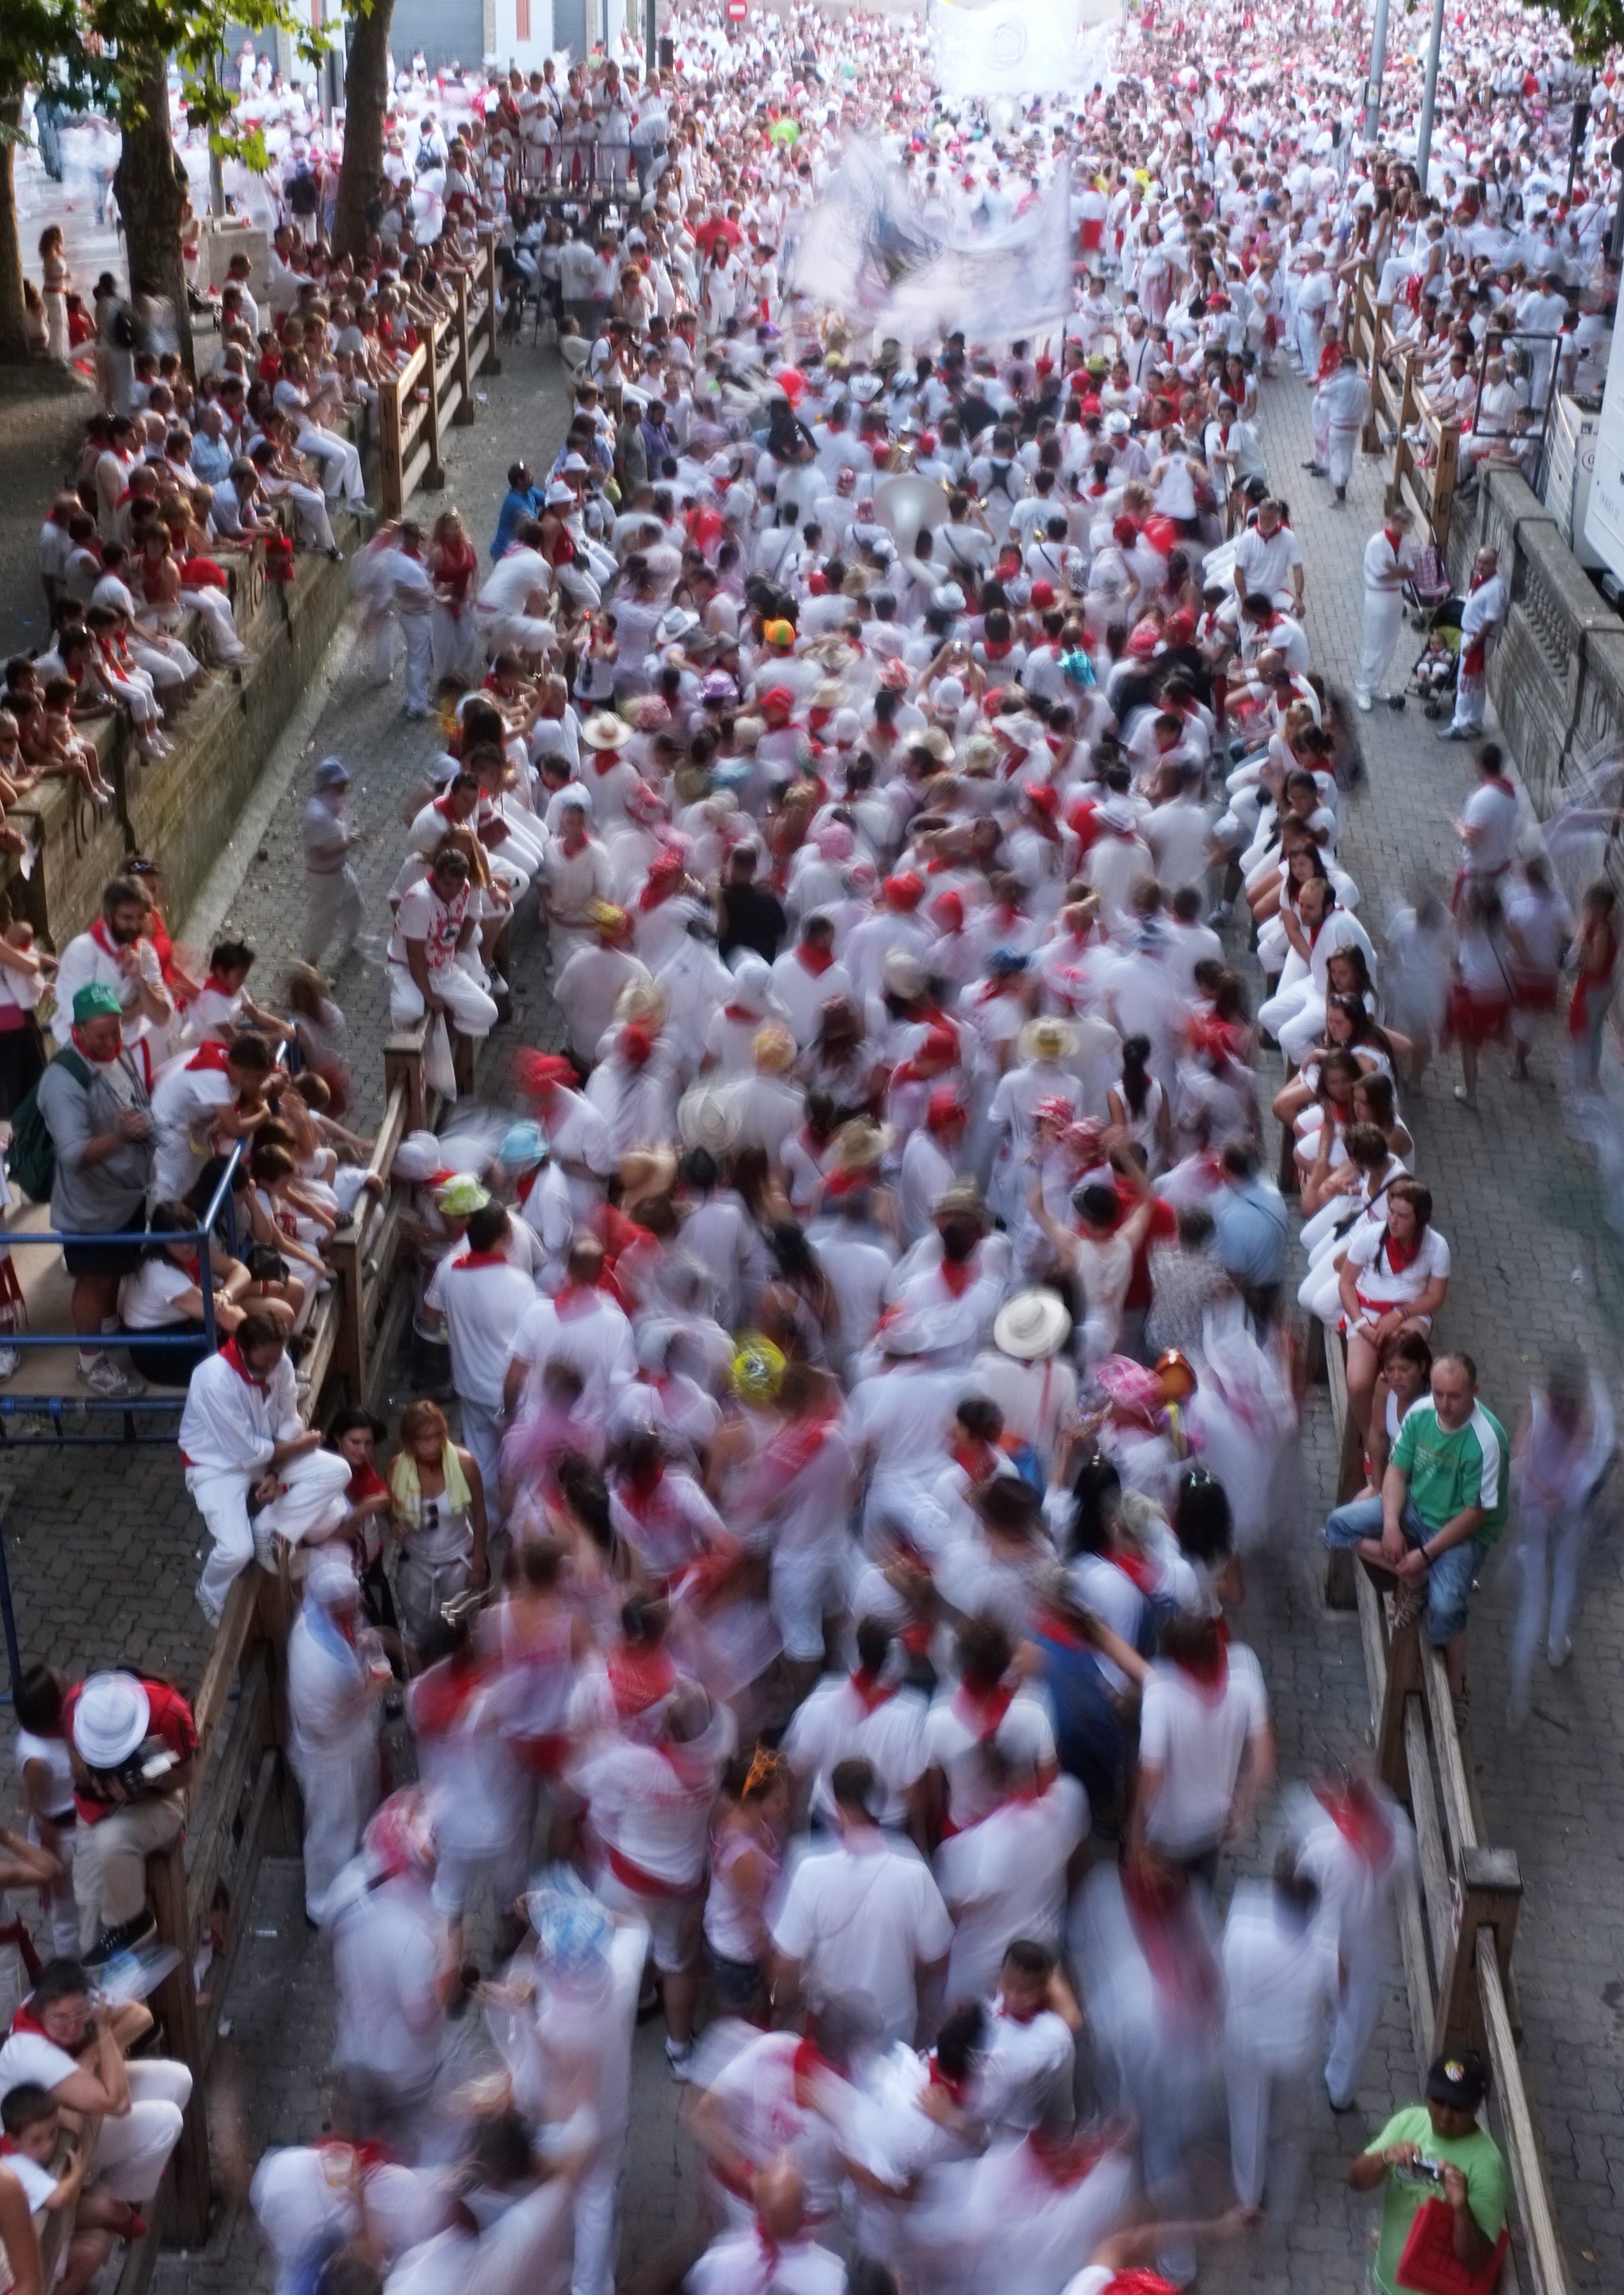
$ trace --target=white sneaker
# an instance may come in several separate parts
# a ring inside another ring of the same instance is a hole
[[[12,1346],[0,1344],[0,1383],[12,1376],[20,1367],[20,1351]]]
[[[1373,706],[1372,696],[1367,691],[1359,690],[1355,692],[1356,706],[1363,712],[1369,713]]]
[[[1568,1664],[1572,1654],[1572,1645],[1571,1639],[1565,1638],[1559,1643],[1550,1645],[1547,1649],[1547,1662],[1552,1670],[1560,1671]]]
[[[696,2046],[691,2039],[679,2043],[668,2036],[664,2044],[670,2078],[677,2084],[687,2084],[691,2079]]]
[[[78,1362],[79,1375],[83,1383],[95,1393],[108,1399],[132,1399],[146,1393],[145,1383],[133,1374],[123,1369],[108,1354],[101,1353],[88,1360],[81,1353]]]

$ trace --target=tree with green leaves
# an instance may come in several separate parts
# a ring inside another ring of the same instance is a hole
[[[388,55],[394,0],[350,0],[346,63],[344,144],[333,228],[334,249],[359,262],[364,255],[368,233],[367,209],[384,190],[383,131],[389,102]]]
[[[113,186],[122,219],[132,289],[162,294],[173,306],[184,359],[192,365],[191,333],[182,252],[182,225],[188,193],[187,179],[174,144],[171,114],[172,72],[188,125],[206,127],[215,151],[239,154],[251,166],[265,166],[263,139],[233,132],[233,98],[220,69],[229,28],[239,25],[256,37],[282,31],[295,38],[302,55],[314,61],[322,45],[290,0],[0,0],[0,138],[12,129],[0,159],[0,359],[23,356],[22,279],[11,164],[28,85],[43,86],[65,109],[102,110],[122,131],[122,149]]]
[[[1624,0],[1550,0],[1550,9],[1569,32],[1576,60],[1581,64],[1600,67],[1611,52],[1624,45]]]

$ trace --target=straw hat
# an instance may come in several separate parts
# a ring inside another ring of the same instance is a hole
[[[704,1148],[717,1158],[726,1154],[737,1141],[740,1122],[734,1096],[729,1089],[711,1084],[698,1084],[689,1090],[682,1098],[678,1109],[678,1133],[684,1148]]]
[[[665,1021],[667,1009],[665,992],[656,982],[632,980],[624,986],[616,1000],[613,1017],[616,1025],[630,1024],[657,1026]]]
[[[1021,1059],[1027,1061],[1063,1062],[1075,1055],[1078,1041],[1076,1032],[1070,1023],[1058,1017],[1047,1016],[1030,1020],[1021,1031],[1018,1045]]]
[[[632,739],[632,729],[624,719],[608,711],[598,711],[589,716],[582,729],[582,738],[589,747],[600,749],[621,749]]]
[[[769,1022],[755,1032],[752,1046],[755,1066],[759,1073],[779,1075],[786,1074],[792,1069],[796,1055],[795,1039],[788,1028],[776,1022]]]
[[[1032,1289],[1016,1295],[1002,1306],[993,1324],[993,1341],[1000,1353],[1020,1361],[1038,1360],[1052,1356],[1065,1341],[1072,1328],[1072,1317],[1055,1292],[1046,1289]]]
[[[890,1127],[879,1124],[868,1116],[857,1116],[839,1127],[834,1137],[834,1168],[844,1173],[876,1169],[894,1143],[894,1134]]]

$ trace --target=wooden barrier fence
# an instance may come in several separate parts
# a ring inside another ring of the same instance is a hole
[[[379,386],[377,406],[382,516],[398,519],[418,490],[439,491],[445,485],[442,453],[445,432],[453,425],[463,428],[476,421],[475,379],[482,371],[494,375],[502,370],[497,343],[501,301],[494,233],[484,236],[476,286],[460,271],[451,276],[456,306],[449,314],[419,320],[420,343],[397,374]]]
[[[1367,453],[1379,453],[1388,439],[1393,439],[1393,468],[1385,490],[1385,508],[1390,511],[1402,501],[1423,520],[1441,551],[1447,551],[1458,477],[1459,425],[1452,419],[1440,419],[1416,381],[1413,347],[1397,339],[1390,316],[1376,304],[1377,277],[1372,265],[1361,263],[1344,289],[1342,339],[1356,354],[1370,384],[1371,412],[1362,441]],[[1425,443],[1417,446],[1417,431]]]
[[[1513,2242],[1499,2283],[1499,2295],[1571,2295],[1541,2146],[1523,2079],[1511,1963],[1522,1885],[1515,1852],[1483,1844],[1481,1809],[1455,1719],[1442,1657],[1424,1638],[1424,1618],[1394,1633],[1376,1580],[1353,1556],[1331,1556],[1326,1595],[1337,1606],[1357,1605],[1371,1701],[1377,1773],[1410,1812],[1416,1834],[1418,1871],[1401,1888],[1398,1910],[1415,2060],[1421,2073],[1437,2054],[1471,2047],[1481,2052],[1493,2070],[1491,2104],[1511,2172],[1515,2203]],[[1326,1341],[1325,1361],[1339,1456],[1338,1503],[1362,1487],[1362,1450],[1348,1407],[1342,1341],[1333,1333]]]

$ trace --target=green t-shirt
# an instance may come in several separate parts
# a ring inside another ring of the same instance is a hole
[[[1468,1507],[1482,1507],[1487,1518],[1477,1534],[1487,1541],[1496,1539],[1504,1526],[1507,1513],[1509,1446],[1502,1425],[1480,1402],[1463,1426],[1450,1433],[1441,1428],[1432,1402],[1416,1402],[1404,1417],[1390,1460],[1408,1476],[1408,1497],[1429,1531],[1439,1530]]]
[[[1493,2137],[1480,2127],[1459,2139],[1438,2136],[1424,2102],[1399,2110],[1367,2148],[1375,2154],[1399,2144],[1414,2143],[1428,2160],[1456,2165],[1465,2177],[1469,2207],[1480,2228],[1491,2240],[1497,2240],[1505,2224],[1508,2174],[1504,2158]],[[1408,2181],[1391,2168],[1386,2173],[1375,2280],[1384,2295],[1398,2295],[1395,2275],[1415,2216],[1425,2201],[1442,2197],[1441,2190],[1433,2185]]]

